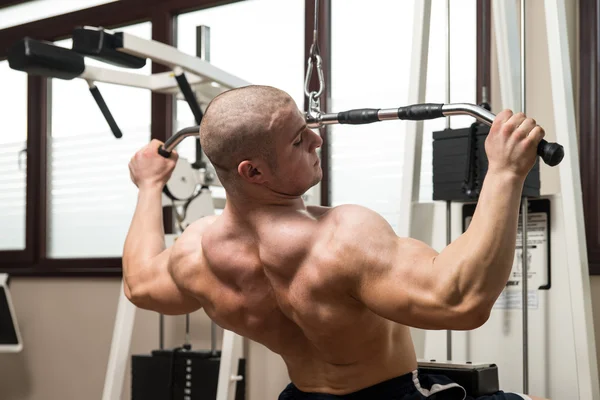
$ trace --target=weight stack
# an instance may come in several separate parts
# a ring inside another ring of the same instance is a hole
[[[490,127],[486,125],[478,124],[475,129],[475,134],[470,142],[471,127],[460,129],[449,129],[433,132],[433,200],[471,202],[477,200],[478,195],[470,196],[466,194],[464,187],[465,182],[468,178],[468,169],[470,160],[474,169],[474,189],[477,195],[480,191],[488,168],[488,161],[484,146]],[[526,178],[523,190],[523,196],[533,198],[540,196],[539,157],[534,166]],[[474,146],[471,153],[470,145]]]
[[[132,380],[131,384],[132,400],[215,400],[217,392],[220,362],[220,354],[214,357],[210,351],[190,351],[178,349],[179,350],[155,350],[149,355],[132,355]],[[242,381],[237,382],[235,400],[245,400],[245,359],[240,361],[237,373],[244,377]]]

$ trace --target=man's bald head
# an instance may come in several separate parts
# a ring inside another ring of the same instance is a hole
[[[217,170],[228,175],[236,170],[241,161],[261,159],[274,169],[277,163],[275,143],[275,137],[285,129],[285,115],[289,114],[291,106],[296,107],[292,98],[286,93],[273,87],[263,86],[248,86],[227,91],[214,98],[209,105],[202,120],[200,131],[200,138],[202,147],[206,155]],[[222,180],[228,180],[227,176],[221,176]]]

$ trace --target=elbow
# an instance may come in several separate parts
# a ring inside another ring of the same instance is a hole
[[[123,284],[124,295],[131,303],[140,308],[144,308],[144,305],[147,301],[147,295],[146,291],[143,286],[139,283],[135,283],[135,279],[128,278],[130,279],[125,278]]]
[[[124,259],[123,262],[123,288],[125,297],[134,305],[140,308],[144,308],[144,304],[148,302],[149,292],[149,283],[152,277],[149,273],[151,270],[149,263]]]
[[[126,282],[124,282],[124,293],[126,298],[132,303],[137,306],[140,303],[143,296],[138,288],[135,286],[130,285]]]
[[[125,295],[128,300],[134,305],[138,308],[146,310],[157,311],[159,310],[155,310],[156,304],[153,302],[151,297],[147,290],[146,291],[143,287],[137,286],[130,287],[132,286],[125,285]]]
[[[456,308],[456,318],[453,319],[456,326],[451,329],[456,330],[474,330],[484,325],[490,317],[492,308],[486,300],[474,298],[475,299],[466,299],[459,304]]]

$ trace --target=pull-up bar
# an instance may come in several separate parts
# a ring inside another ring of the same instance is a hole
[[[326,125],[341,124],[366,124],[388,120],[412,120],[416,121],[427,120],[456,115],[469,115],[488,125],[492,124],[496,116],[484,108],[476,105],[463,103],[451,104],[444,104],[427,103],[388,109],[356,109],[342,112],[311,115],[306,116],[309,128],[319,128]],[[556,166],[561,162],[564,156],[564,147],[557,143],[552,143],[542,140],[538,146],[537,153],[545,163],[551,166]]]

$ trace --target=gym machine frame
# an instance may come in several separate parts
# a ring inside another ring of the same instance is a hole
[[[579,394],[578,399],[600,399],[596,350],[592,321],[591,301],[583,209],[577,137],[577,131],[569,51],[569,37],[567,27],[565,0],[544,0],[545,17],[549,54],[551,83],[553,98],[556,137],[566,148],[565,160],[559,167],[566,248],[568,252],[568,265],[564,266],[567,270],[569,278],[570,298]],[[524,33],[519,44],[516,6],[514,2],[492,1],[499,65],[500,85],[502,101],[505,108],[525,110],[525,77],[516,71],[524,72],[525,54]],[[527,345],[524,349],[524,389],[528,387]],[[525,30],[525,0],[521,0],[521,27]],[[527,215],[527,203],[525,198],[522,215],[523,227],[526,227]],[[526,327],[527,319],[524,313],[524,340],[526,345]],[[524,228],[523,245],[525,249],[526,231]],[[523,306],[527,304],[523,295]]]
[[[591,308],[589,278],[579,171],[579,163],[575,113],[570,65],[568,36],[565,5],[565,0],[545,0],[545,16],[548,41],[556,133],[557,139],[565,147],[565,158],[559,167],[564,218],[566,247],[569,251],[567,268],[569,279],[572,321],[574,328],[579,399],[600,400],[598,374]],[[508,18],[506,7],[513,7],[509,2],[493,0],[501,84],[504,107],[518,109],[519,82],[515,79],[519,64],[513,59],[518,53],[513,34],[517,32],[516,19]],[[412,236],[412,204],[418,202],[420,174],[423,124],[418,122],[408,124],[405,136],[405,149],[404,170],[414,172],[404,174],[399,226],[399,235]],[[415,10],[409,96],[408,103],[419,103],[424,101],[427,69],[431,0],[416,0]]]
[[[0,307],[3,307],[0,310],[0,335],[3,339],[3,341],[0,345],[0,353],[20,353],[23,349],[23,343],[20,331],[8,285],[9,281],[9,275],[5,273],[0,273]]]

